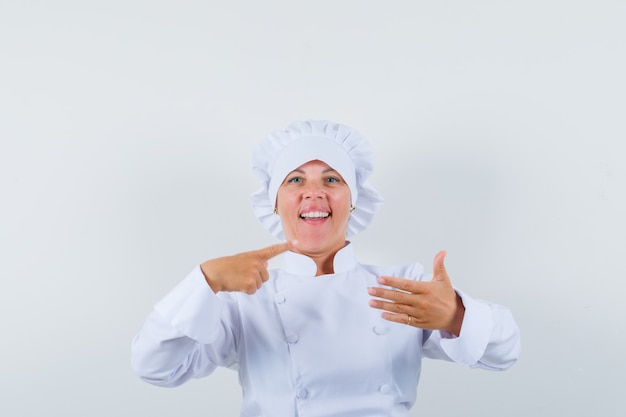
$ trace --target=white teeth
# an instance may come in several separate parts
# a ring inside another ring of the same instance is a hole
[[[300,215],[301,218],[325,218],[329,216],[329,213],[325,212],[308,212]]]

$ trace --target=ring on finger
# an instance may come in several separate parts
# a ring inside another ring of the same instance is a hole
[[[407,316],[407,323],[405,324],[409,325],[411,324],[412,316],[408,315]]]

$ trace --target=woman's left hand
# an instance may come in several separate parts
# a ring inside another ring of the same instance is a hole
[[[433,277],[430,282],[416,281],[407,279],[384,276],[379,277],[378,282],[382,285],[388,286],[393,288],[370,287],[368,291],[370,295],[380,298],[370,300],[370,306],[384,311],[381,316],[387,320],[405,324],[428,330],[445,330],[457,336],[460,334],[465,309],[459,295],[455,292],[444,265],[445,251],[441,251],[434,257]]]

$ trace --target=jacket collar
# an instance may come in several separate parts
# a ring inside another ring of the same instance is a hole
[[[281,269],[293,275],[306,276],[315,276],[317,269],[315,262],[308,256],[289,251],[283,255],[283,256]],[[346,245],[336,253],[333,261],[334,271],[335,274],[346,272],[354,268],[357,263],[353,246],[348,241]]]

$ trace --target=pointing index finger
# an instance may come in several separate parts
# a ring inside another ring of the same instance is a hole
[[[287,251],[294,246],[294,242],[284,242],[278,244],[272,245],[259,250],[255,251],[256,255],[261,259],[266,261],[278,255]]]

